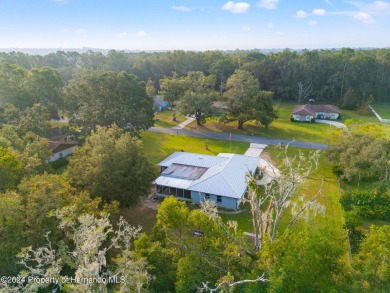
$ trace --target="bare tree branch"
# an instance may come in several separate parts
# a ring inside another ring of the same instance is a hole
[[[208,282],[201,284],[204,286],[200,288],[199,287],[197,292],[201,293],[202,292],[217,292],[225,287],[226,287],[229,289],[231,289],[238,285],[248,283],[268,282],[269,280],[264,277],[264,273],[263,275],[257,278],[258,279],[248,280],[242,280],[234,282],[227,280],[220,283],[219,284],[216,288],[211,288],[208,286]]]

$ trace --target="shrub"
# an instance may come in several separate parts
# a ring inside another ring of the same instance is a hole
[[[363,218],[368,219],[381,219],[385,220],[390,219],[390,195],[388,195],[386,191],[386,187],[383,185],[376,189],[371,192],[349,192],[344,195],[339,199],[343,207],[347,212],[351,211],[355,211],[357,215]]]
[[[68,165],[69,162],[67,157],[62,157],[55,161],[51,162],[50,163],[51,167],[55,170],[59,169]]]
[[[310,121],[312,123],[314,123],[316,119],[313,117],[312,117]]]

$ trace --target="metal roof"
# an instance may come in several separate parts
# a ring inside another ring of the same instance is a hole
[[[156,184],[161,185],[168,186],[217,195],[234,198],[242,198],[246,191],[247,187],[247,180],[246,175],[249,171],[254,173],[261,159],[259,158],[242,155],[221,153],[217,156],[213,156],[181,152],[175,152],[158,165],[168,167],[174,164],[179,164],[183,165],[207,168],[203,175],[197,179],[193,179],[189,178],[185,179],[175,178],[165,176],[163,171],[160,177],[156,180]]]
[[[163,171],[161,174],[165,176],[170,177],[188,179],[194,180],[200,178],[208,169],[204,167],[191,166],[173,163],[173,164]]]
[[[156,184],[159,185],[173,187],[175,188],[188,189],[193,181],[194,180],[189,180],[185,179],[175,178],[163,176],[159,176],[155,181]]]

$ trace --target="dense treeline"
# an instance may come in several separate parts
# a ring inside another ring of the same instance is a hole
[[[346,48],[340,50],[304,50],[300,53],[286,49],[278,53],[263,54],[257,51],[235,51],[231,52],[213,51],[200,52],[186,51],[159,52],[149,53],[128,53],[112,50],[105,55],[99,52],[89,51],[85,53],[69,52],[60,51],[42,56],[25,54],[18,52],[0,53],[0,62],[19,65],[26,69],[30,69],[38,67],[48,67],[56,69],[66,83],[73,78],[75,73],[80,70],[94,70],[123,71],[134,74],[144,81],[153,80],[159,90],[159,81],[165,76],[172,76],[174,72],[180,77],[191,71],[199,71],[207,75],[212,74],[217,77],[216,90],[222,91],[229,76],[237,69],[242,69],[250,72],[258,79],[263,90],[274,92],[274,100],[297,100],[299,95],[299,83],[302,89],[309,89],[309,96],[317,101],[337,103],[346,108],[355,107],[367,100],[370,95],[374,97],[376,102],[390,102],[390,49],[355,50]]]

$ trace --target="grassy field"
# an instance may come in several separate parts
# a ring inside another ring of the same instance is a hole
[[[371,105],[374,109],[381,117],[381,118],[386,119],[390,119],[390,104],[375,104]]]
[[[208,118],[206,124],[199,126],[194,122],[193,122],[185,128],[205,132],[213,132],[228,133],[259,136],[267,138],[275,138],[296,140],[323,143],[328,143],[330,138],[330,133],[334,127],[329,125],[316,123],[298,122],[291,122],[290,118],[292,110],[295,104],[291,103],[285,103],[277,105],[279,118],[272,123],[268,129],[260,125],[257,125],[254,121],[250,121],[244,124],[244,130],[237,130],[237,122],[234,122],[225,124],[221,123],[216,119]],[[390,140],[390,124],[385,124],[379,123],[378,119],[370,112],[366,115],[362,115],[352,110],[341,110],[341,123],[348,119],[362,120],[366,122],[376,123],[382,125],[385,134]]]
[[[312,218],[311,223],[320,229],[327,227],[339,232],[342,233],[342,226],[344,222],[342,207],[339,202],[339,195],[342,191],[339,188],[338,180],[333,174],[329,163],[323,151],[320,155],[318,169],[309,176],[304,186],[297,190],[296,198],[301,195],[305,195],[310,198],[319,191],[321,184],[323,184],[321,192],[317,199],[319,203],[325,206],[326,210],[325,215],[318,215]],[[280,163],[282,157],[278,157],[281,150],[276,147],[270,147],[268,150],[269,155],[274,159],[276,164]],[[291,157],[299,154],[299,152],[307,156],[310,151],[296,148],[288,148],[288,155]],[[287,214],[282,220],[281,227],[287,224],[291,218]],[[294,229],[300,229],[301,224],[297,224]]]
[[[178,121],[172,121],[173,113],[174,112],[167,110],[161,112],[157,112],[154,118],[160,120],[155,122],[154,126],[157,127],[170,128],[178,125],[186,120],[186,117],[180,113],[178,112],[176,112],[176,120]]]
[[[156,164],[158,163],[171,154],[176,151],[182,151],[214,155],[223,152],[230,152],[239,154],[243,154],[249,146],[249,143],[224,140],[200,138],[189,137],[178,135],[172,135],[159,133],[143,132],[141,135],[144,146],[145,153],[152,163]]]
[[[291,122],[290,119],[291,114],[294,104],[286,104],[288,103],[278,106],[278,112],[279,118],[272,123],[268,129],[263,126],[255,124],[255,121],[250,121],[244,124],[244,130],[237,130],[237,122],[235,122],[224,124],[215,119],[207,119],[207,123],[202,126],[198,126],[194,122],[185,128],[188,129],[209,132],[218,132],[259,136],[269,138],[277,138],[324,143],[327,143],[331,127],[332,126],[317,123],[295,122]]]

